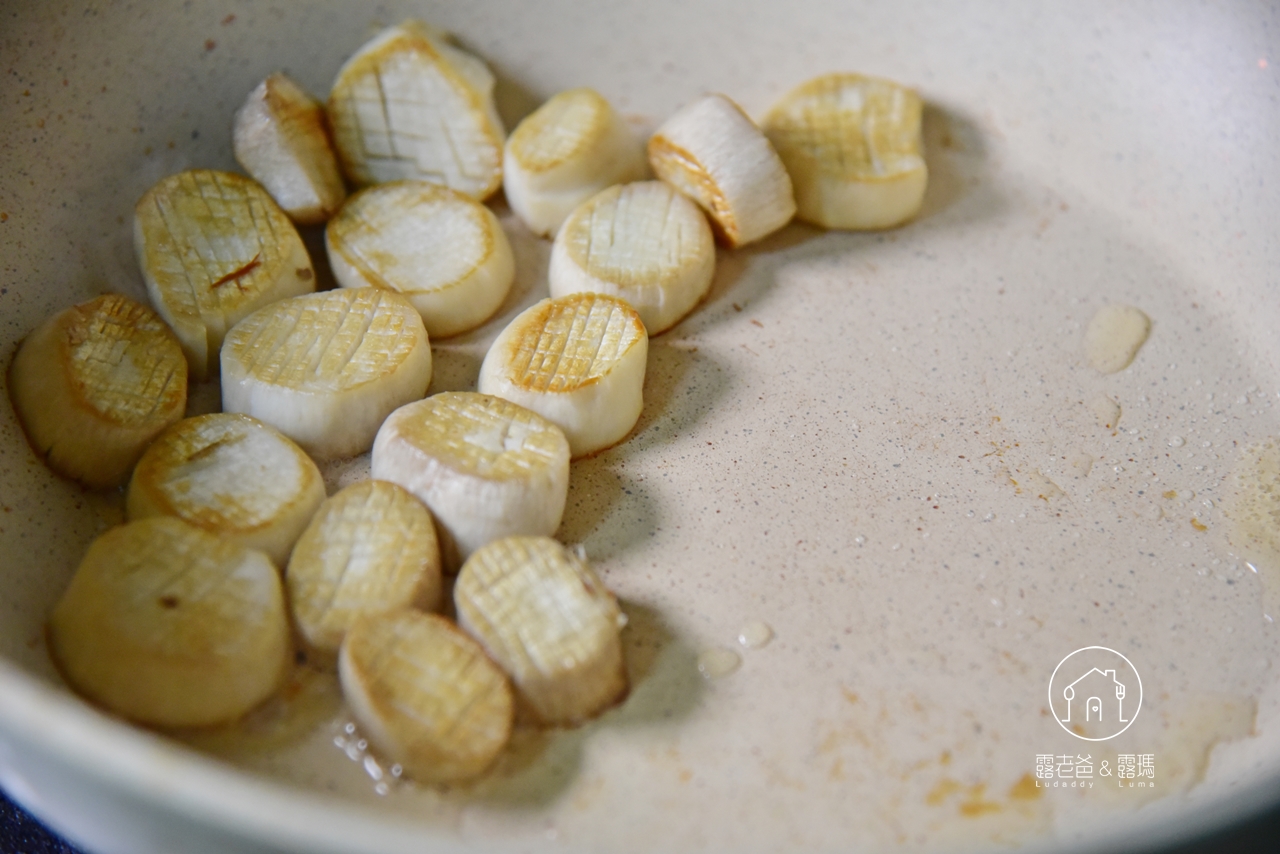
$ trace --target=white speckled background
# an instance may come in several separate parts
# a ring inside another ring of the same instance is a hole
[[[498,71],[500,107],[510,125],[550,93],[591,84],[645,127],[703,91],[724,91],[757,116],[794,84],[831,69],[873,72],[917,87],[925,98],[930,188],[919,220],[894,232],[851,236],[794,225],[746,251],[721,252],[711,296],[687,321],[651,342],[645,413],[626,444],[574,465],[562,540],[581,542],[628,609],[634,692],[625,705],[580,731],[525,736],[491,780],[443,795],[402,786],[378,796],[369,777],[332,744],[340,716],[293,736],[223,750],[264,778],[228,774],[158,740],[129,733],[63,699],[40,642],[42,622],[89,540],[114,516],[113,504],[49,476],[27,448],[7,406],[0,406],[0,620],[0,769],[13,794],[98,851],[163,851],[165,839],[215,839],[206,850],[450,851],[464,841],[502,850],[931,850],[1023,842],[1065,846],[1123,831],[1146,843],[1185,831],[1184,823],[1275,796],[1280,753],[1276,612],[1262,589],[1280,566],[1249,571],[1222,513],[1239,448],[1280,432],[1280,257],[1278,17],[1269,4],[927,3],[224,3],[0,6],[0,357],[46,315],[108,289],[142,296],[127,229],[134,201],[158,177],[193,165],[232,168],[228,123],[245,92],[276,67],[324,95],[341,61],[378,27],[414,13],[454,32]],[[1143,710],[1127,734],[1100,747],[1064,734],[1045,708],[1049,674],[1066,653],[1094,643],[1123,651],[1143,676]],[[436,390],[473,387],[483,349],[510,316],[545,293],[549,243],[531,238],[500,206],[517,254],[518,285],[498,318],[474,334],[436,344]],[[1095,760],[1125,752],[1155,754],[1156,790],[1027,790],[1039,754],[1091,752]],[[1129,369],[1104,377],[1083,363],[1082,328],[1102,304],[1136,304],[1152,318],[1152,335]],[[696,655],[717,646],[739,648],[742,668],[710,683],[696,673]],[[737,632],[751,619],[767,622],[776,637],[761,650],[737,647]],[[1089,407],[1102,394],[1122,405],[1119,429],[1103,429]],[[363,475],[358,461],[331,471],[331,486]]]

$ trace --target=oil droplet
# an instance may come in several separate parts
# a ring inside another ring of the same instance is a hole
[[[1084,346],[1086,358],[1092,367],[1104,374],[1112,374],[1124,369],[1131,363],[1148,336],[1150,329],[1150,319],[1137,307],[1119,304],[1110,304],[1099,309],[1090,321],[1085,332]]]
[[[770,626],[760,620],[752,620],[744,624],[739,631],[738,640],[741,645],[750,649],[758,649],[768,644],[773,637],[773,632]]]
[[[1235,468],[1232,483],[1235,491],[1224,507],[1224,514],[1232,523],[1232,544],[1246,552],[1246,565],[1258,574],[1263,582],[1264,600],[1268,611],[1274,610],[1280,590],[1275,583],[1280,576],[1280,440],[1274,437],[1243,450]]]
[[[1185,443],[1185,439],[1180,436],[1176,435],[1171,437],[1167,440],[1167,444],[1171,447],[1176,448],[1182,447]]]
[[[706,679],[716,679],[724,677],[736,671],[741,663],[741,657],[733,650],[723,647],[715,647],[704,651],[698,656],[697,665],[699,671]]]
[[[1090,401],[1089,408],[1100,426],[1106,429],[1115,429],[1119,423],[1122,412],[1121,407],[1118,402],[1106,395],[1098,395]]]

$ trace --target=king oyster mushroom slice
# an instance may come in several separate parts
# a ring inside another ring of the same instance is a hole
[[[772,144],[738,105],[722,94],[708,94],[684,106],[664,122],[647,143],[650,163],[656,175],[694,200],[707,212],[717,232],[729,247],[738,247],[760,239],[789,223],[796,210],[791,179]]]
[[[91,544],[70,584],[50,614],[49,638],[52,655],[75,690],[112,711],[144,724],[169,727],[206,726],[233,721],[269,697],[282,686],[292,660],[290,630],[278,571],[265,554],[170,517],[154,517],[111,528]]]
[[[922,152],[921,130],[922,102],[915,92],[890,81],[854,74],[836,73],[812,79],[786,95],[767,115],[761,125],[793,179],[798,218],[825,228],[858,230],[886,228],[901,224],[916,214],[921,206],[927,182],[927,168]]]
[[[228,335],[221,351],[223,411],[249,414],[281,431],[318,459],[348,456],[368,451],[384,418],[399,406],[425,395],[432,375],[432,352],[421,318],[405,297],[391,291],[363,288],[325,291],[276,302],[243,319]]]
[[[482,773],[493,763],[510,737],[514,716],[514,700],[508,680],[476,642],[445,618],[411,609],[357,619],[346,634],[339,656],[339,671],[343,694],[364,734],[390,761],[400,764],[410,777],[422,783],[443,784],[465,781]]]
[[[642,180],[647,170],[644,146],[604,97],[588,87],[559,92],[523,120],[508,138],[504,151],[503,179],[505,195],[513,210],[535,234],[552,237],[573,210],[596,193],[616,184]]]
[[[169,176],[150,188],[135,207],[134,238],[136,252],[153,306],[177,336],[194,377],[203,381],[216,368],[219,348],[226,333],[244,317],[261,307],[283,298],[315,290],[315,274],[304,244],[288,217],[260,184],[241,175],[199,168]]]
[[[540,414],[563,429],[575,459],[609,447],[624,439],[640,416],[649,337],[637,311],[623,300],[603,294],[577,293],[541,301],[518,315],[496,338],[482,362],[478,383],[479,391],[508,399]]]
[[[489,654],[509,675],[520,698],[543,724],[559,725],[580,723],[619,701],[628,689],[619,631],[626,621],[614,596],[606,588],[583,557],[549,537],[508,537],[493,542],[474,552],[461,569],[453,592],[460,626],[479,641]]]
[[[54,471],[95,489],[123,485],[150,440],[183,415],[187,399],[187,366],[179,343],[154,311],[123,296],[109,294],[58,313],[27,336],[14,357],[9,374],[9,388],[16,412],[32,445]]]
[[[126,495],[126,512],[130,521],[155,516],[174,516],[204,530],[266,553],[280,569],[286,566],[291,548],[325,497],[322,475],[314,462],[297,445],[273,428],[248,416],[231,413],[215,413],[181,420],[159,435],[146,450],[134,470]]]
[[[666,331],[687,315],[708,292],[714,274],[716,255],[712,231],[698,206],[664,182],[650,181],[611,187],[592,197],[573,212],[555,237],[549,271],[549,287],[552,298],[587,292],[606,294],[623,299],[637,311],[650,337]]]
[[[479,326],[497,311],[512,286],[516,270],[510,243],[496,216],[489,208],[448,187],[421,181],[400,181],[370,187],[352,196],[326,227],[327,252],[337,281],[346,288],[374,287],[403,294],[418,311],[431,338],[456,335]]]
[[[323,106],[284,73],[274,73],[252,90],[235,116],[233,130],[233,149],[236,160],[254,178],[260,182],[293,221],[300,224],[317,224],[325,221],[338,209],[346,195],[346,190],[330,140]]]
[[[476,549],[497,538],[517,534],[552,535],[560,525],[567,497],[570,449],[563,432],[552,423],[524,407],[493,396],[471,392],[444,392],[405,406],[392,413],[380,429],[372,450],[371,476],[398,483],[422,500],[431,510],[438,524],[445,567],[453,571]]]
[[[410,20],[384,30],[359,49],[340,69],[328,100],[328,113],[340,162],[348,177],[358,186],[402,179],[418,179],[443,184],[482,201],[501,186],[502,154],[505,133],[493,103],[494,76],[481,60],[451,44],[443,34],[419,21]]]

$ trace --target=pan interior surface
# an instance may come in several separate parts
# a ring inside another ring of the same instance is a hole
[[[0,409],[0,781],[13,796],[92,850],[150,853],[183,838],[207,851],[640,850],[958,850],[1023,845],[1054,850],[1167,841],[1280,797],[1280,511],[1280,335],[1277,124],[1277,12],[1266,5],[977,3],[618,3],[207,3],[4,4],[0,38],[6,60],[0,203],[0,351],[7,364],[22,337],[51,314],[109,291],[146,299],[132,246],[133,203],[160,177],[196,166],[232,170],[230,119],[251,88],[278,68],[323,99],[343,61],[381,27],[415,16],[446,30],[492,66],[506,130],[556,91],[593,86],[642,134],[703,92],[725,92],[757,120],[790,89],[819,74],[848,70],[897,80],[922,94],[929,182],[922,212],[904,227],[872,233],[825,232],[796,222],[747,249],[719,249],[711,293],[686,320],[650,342],[643,413],[626,442],[573,464],[561,541],[580,544],[624,608],[631,694],[622,705],[576,730],[520,731],[492,774],[473,784],[439,791],[402,781],[351,725],[332,676],[300,666],[286,694],[230,729],[162,735],[138,731],[87,708],[62,685],[43,644],[44,622],[91,539],[122,518],[121,496],[87,492],[49,473],[27,443],[10,407]],[[511,318],[546,295],[550,242],[531,236],[500,199],[492,202],[514,247],[517,281],[497,315],[477,331],[434,342],[434,392],[473,389],[485,349]],[[1091,361],[1090,322],[1113,305],[1139,309],[1150,329],[1127,366],[1105,374]],[[329,492],[368,475],[368,456],[326,465]],[[195,389],[193,409],[218,407],[217,386]],[[1112,678],[1088,693],[1071,668]],[[323,279],[321,231],[305,234]]]

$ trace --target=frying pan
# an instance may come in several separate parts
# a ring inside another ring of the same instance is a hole
[[[625,606],[632,692],[625,704],[578,730],[520,733],[495,772],[476,784],[444,791],[369,776],[360,739],[324,677],[229,731],[163,734],[133,728],[81,702],[60,681],[43,645],[43,622],[90,540],[120,519],[120,496],[87,492],[49,473],[32,452],[6,405],[0,413],[0,783],[11,796],[90,852],[371,852],[485,850],[967,850],[1016,845],[1058,851],[1163,845],[1240,819],[1280,798],[1276,572],[1240,526],[1240,491],[1258,480],[1249,450],[1280,431],[1280,285],[1277,13],[1268,3],[815,2],[256,2],[192,0],[182,4],[15,2],[0,5],[4,84],[0,108],[0,353],[8,361],[21,338],[49,314],[107,291],[145,297],[129,237],[133,202],[158,178],[189,167],[231,168],[230,117],[254,84],[278,68],[323,97],[343,60],[380,27],[416,16],[445,29],[492,65],[507,128],[556,91],[589,84],[644,131],[702,92],[726,92],[757,118],[794,85],[829,70],[859,71],[898,80],[923,94],[930,184],[920,216],[892,232],[828,233],[797,223],[744,250],[720,250],[712,292],[689,319],[651,343],[642,419],[623,445],[574,464],[562,540],[580,544]],[[1050,680],[1073,652],[1094,646],[1122,655],[1142,681],[1129,730],[1103,743],[1061,725]],[[549,244],[525,232],[500,199],[494,202],[516,250],[517,284],[496,318],[474,333],[435,342],[434,391],[471,388],[486,347],[510,317],[545,294]],[[1090,366],[1082,345],[1089,320],[1107,304],[1134,305],[1151,318],[1151,333],[1129,368],[1105,375]],[[737,655],[736,671],[708,679],[697,664],[712,649]],[[367,475],[367,458],[328,467],[329,490]],[[772,640],[747,648],[738,635],[761,622]],[[217,407],[217,387],[195,389],[192,409]],[[1116,425],[1096,415],[1106,400],[1121,408]]]

